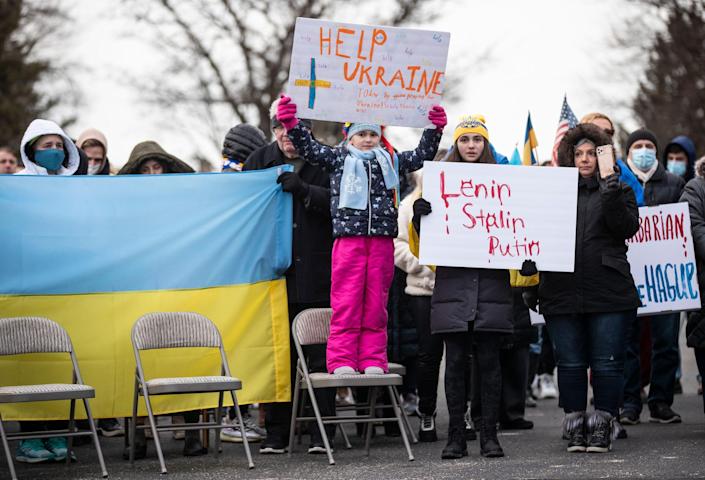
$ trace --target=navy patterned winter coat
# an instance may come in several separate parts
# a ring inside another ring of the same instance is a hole
[[[394,191],[386,188],[380,166],[376,161],[365,161],[368,178],[368,207],[363,210],[348,208],[338,208],[341,181],[345,159],[349,153],[345,145],[333,147],[323,145],[314,140],[308,130],[297,123],[297,126],[286,133],[302,157],[308,162],[320,166],[330,174],[331,200],[331,214],[333,221],[333,234],[334,238],[349,236],[379,236],[396,237],[398,232],[397,221],[397,208],[394,202]],[[422,168],[424,161],[432,161],[437,151],[443,133],[434,129],[425,129],[419,144],[415,150],[398,153],[399,174],[400,178],[408,173]]]

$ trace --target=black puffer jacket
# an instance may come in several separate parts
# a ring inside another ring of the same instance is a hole
[[[683,190],[685,183],[683,179],[669,172],[660,164],[650,179],[644,185],[644,206],[651,206],[678,202]]]
[[[363,210],[348,208],[338,209],[340,191],[343,169],[348,150],[345,145],[334,147],[323,145],[314,140],[309,131],[300,124],[286,133],[301,156],[314,165],[319,165],[330,174],[331,199],[330,206],[333,223],[333,237],[358,236],[381,236],[396,237],[398,232],[397,221],[397,208],[394,201],[393,192],[385,187],[382,171],[378,162],[365,160],[365,166],[369,177],[367,194],[369,199],[368,207]],[[442,133],[434,129],[425,129],[417,149],[398,153],[399,178],[408,173],[422,168],[423,162],[433,160],[438,148]]]
[[[431,306],[431,330],[434,334],[468,331],[469,322],[475,322],[473,331],[513,333],[513,296],[510,284],[510,276],[507,270],[448,267],[437,267]]]
[[[318,167],[304,163],[298,174],[303,181],[309,185],[309,191],[305,198],[294,198],[293,207],[293,223],[292,264],[286,273],[287,291],[289,303],[310,303],[327,304],[330,300],[332,233],[330,214],[328,207],[330,195],[328,174]],[[276,142],[254,151],[248,158],[243,167],[243,171],[264,169],[285,164],[284,157]]]
[[[539,290],[539,305],[542,313],[546,316],[564,314],[613,312],[636,309],[640,303],[626,254],[627,248],[625,241],[636,233],[639,227],[639,216],[634,194],[629,186],[622,183],[616,190],[608,190],[603,182],[598,181],[598,172],[591,178],[579,178],[578,190],[575,258],[574,273],[542,272]],[[590,124],[581,124],[568,132],[559,145],[558,160],[560,166],[574,166],[574,145],[583,138],[589,138],[596,146],[611,144],[611,140],[600,128]]]

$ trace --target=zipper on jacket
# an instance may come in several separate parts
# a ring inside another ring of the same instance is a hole
[[[368,231],[367,235],[370,236],[371,234],[371,212],[372,208],[371,199],[372,181],[371,176],[371,164],[369,161],[367,165],[368,169]]]

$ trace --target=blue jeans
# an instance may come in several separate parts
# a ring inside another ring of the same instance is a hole
[[[624,349],[627,321],[636,314],[635,310],[630,311],[584,314],[546,315],[546,323],[550,334],[557,366],[561,405],[566,413],[584,411],[587,407],[588,376],[586,371],[591,368],[595,409],[605,411],[617,416],[621,397],[624,372]]]
[[[679,364],[679,350],[678,341],[680,321],[680,313],[673,313],[650,317],[652,344],[650,386],[648,398],[649,404],[656,403],[664,403],[670,406],[673,402],[674,386],[677,371]],[[638,413],[642,412],[640,368],[640,336],[642,319],[635,317],[629,321],[627,329],[626,350],[624,377],[624,409]]]

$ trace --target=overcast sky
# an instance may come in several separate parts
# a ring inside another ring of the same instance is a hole
[[[439,19],[417,27],[451,32],[447,74],[462,83],[456,88],[461,97],[457,103],[444,103],[449,115],[449,123],[442,145],[447,146],[451,141],[453,127],[461,114],[483,113],[486,117],[491,139],[498,150],[510,156],[516,143],[522,144],[529,109],[539,142],[539,155],[543,159],[550,155],[564,93],[578,118],[589,111],[601,110],[622,120],[629,128],[637,126],[624,112],[611,111],[611,103],[631,98],[637,80],[615,82],[616,76],[606,67],[614,61],[608,45],[612,29],[619,28],[627,14],[624,0],[541,0],[537,1],[508,0],[491,2],[447,1]],[[135,143],[149,139],[158,141],[168,151],[188,161],[199,148],[214,162],[220,162],[219,153],[205,138],[173,128],[169,112],[147,105],[136,91],[125,83],[126,75],[142,75],[158,73],[162,62],[159,56],[145,41],[135,37],[134,22],[116,15],[115,3],[86,0],[67,0],[75,23],[65,45],[58,45],[75,65],[76,81],[83,95],[83,104],[77,113],[78,120],[68,132],[75,137],[85,128],[94,127],[106,132],[109,144],[109,156],[114,164],[123,165]],[[389,133],[398,149],[412,148],[418,137],[417,133],[403,128],[393,128]],[[492,60],[478,68],[471,62],[489,47],[492,53]],[[360,22],[353,14],[330,20]],[[223,125],[223,133],[233,125]]]

